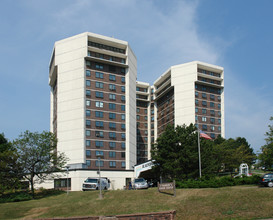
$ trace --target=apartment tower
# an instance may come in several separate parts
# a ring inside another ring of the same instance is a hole
[[[113,187],[121,188],[134,178],[134,174],[142,172],[138,165],[138,171],[134,170],[135,166],[151,160],[151,146],[162,133],[169,123],[175,126],[192,123],[205,132],[213,139],[220,135],[225,138],[224,101],[224,68],[198,61],[172,66],[165,72],[151,85],[146,82],[136,81],[137,75],[137,60],[128,42],[87,32],[63,40],[57,41],[54,46],[51,58],[49,72],[49,84],[51,88],[51,107],[50,128],[58,137],[58,151],[64,152],[69,159],[68,164],[70,169],[76,172],[70,175],[72,190],[80,190],[83,180],[89,176],[96,177],[98,168],[102,169],[102,176],[111,179]],[[61,181],[65,181],[64,177]]]
[[[124,41],[91,33],[84,33],[59,41],[55,43],[50,63],[49,83],[51,87],[51,130],[57,135],[58,141],[58,151],[65,152],[69,160],[70,169],[97,169],[99,165],[102,170],[131,170],[136,163],[136,101],[136,86],[137,64],[136,58],[128,43]]]

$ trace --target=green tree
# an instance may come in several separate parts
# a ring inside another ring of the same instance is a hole
[[[260,162],[260,165],[265,167],[267,169],[272,169],[273,165],[273,124],[268,126],[269,127],[269,131],[265,133],[266,137],[265,139],[266,141],[266,145],[262,146],[261,149],[261,153],[258,158],[259,158]],[[270,121],[273,121],[273,117],[272,118],[271,116]]]
[[[14,141],[14,145],[17,149],[19,154],[19,161],[22,168],[24,177],[30,182],[32,195],[34,198],[34,187],[35,183],[41,183],[48,178],[52,178],[54,172],[62,170],[67,160],[64,154],[57,152],[57,141],[56,137],[53,133],[44,131],[41,133],[26,131],[22,134]]]
[[[215,142],[214,148],[215,158],[217,158],[218,172],[222,171],[229,172],[233,172],[235,168],[239,168],[239,167],[241,163],[246,163],[250,166],[251,165],[255,162],[256,156],[253,151],[246,139],[241,137],[235,138],[237,139],[230,138],[226,140],[225,139],[219,142]]]
[[[0,134],[0,194],[1,194],[7,190],[14,189],[18,187],[19,187],[21,178],[21,168],[18,163],[18,155],[16,150],[12,145],[4,136],[4,134]]]
[[[153,169],[159,173],[163,177],[175,179],[199,178],[199,168],[197,135],[196,128],[192,123],[188,126],[185,125],[181,126],[177,126],[175,129],[172,125],[168,125],[166,129],[157,140],[156,144],[153,144],[151,154],[154,161],[155,165]],[[215,169],[215,161],[212,153],[213,145],[212,141],[202,139],[201,142],[202,174],[207,175],[212,174]]]

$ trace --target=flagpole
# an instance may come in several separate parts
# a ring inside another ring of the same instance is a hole
[[[200,133],[199,128],[197,128],[198,134],[198,149],[199,163],[199,175],[201,179],[201,160],[200,145]]]

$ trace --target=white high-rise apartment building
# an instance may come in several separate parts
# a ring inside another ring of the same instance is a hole
[[[68,164],[71,171],[68,185],[73,190],[80,190],[84,178],[97,176],[98,166],[102,170],[101,175],[111,180],[112,188],[121,188],[134,178],[135,173],[134,166],[151,160],[151,146],[165,129],[168,124],[178,125],[194,123],[214,139],[219,135],[225,137],[224,122],[224,72],[222,67],[217,66],[197,61],[178,65],[171,67],[156,80],[153,85],[143,82],[136,81],[137,75],[137,60],[128,42],[87,32],[55,42],[50,62],[49,81],[51,89],[51,107],[50,128],[58,137],[58,151],[64,152],[69,159]],[[64,177],[55,181],[55,186],[66,181]],[[138,165],[137,173],[141,172]]]

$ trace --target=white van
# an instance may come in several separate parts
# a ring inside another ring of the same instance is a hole
[[[110,187],[110,181],[106,178],[92,178],[88,177],[84,182],[82,186],[82,190],[84,191],[89,190],[98,190],[100,185],[100,179],[101,181],[101,189],[108,190]]]

